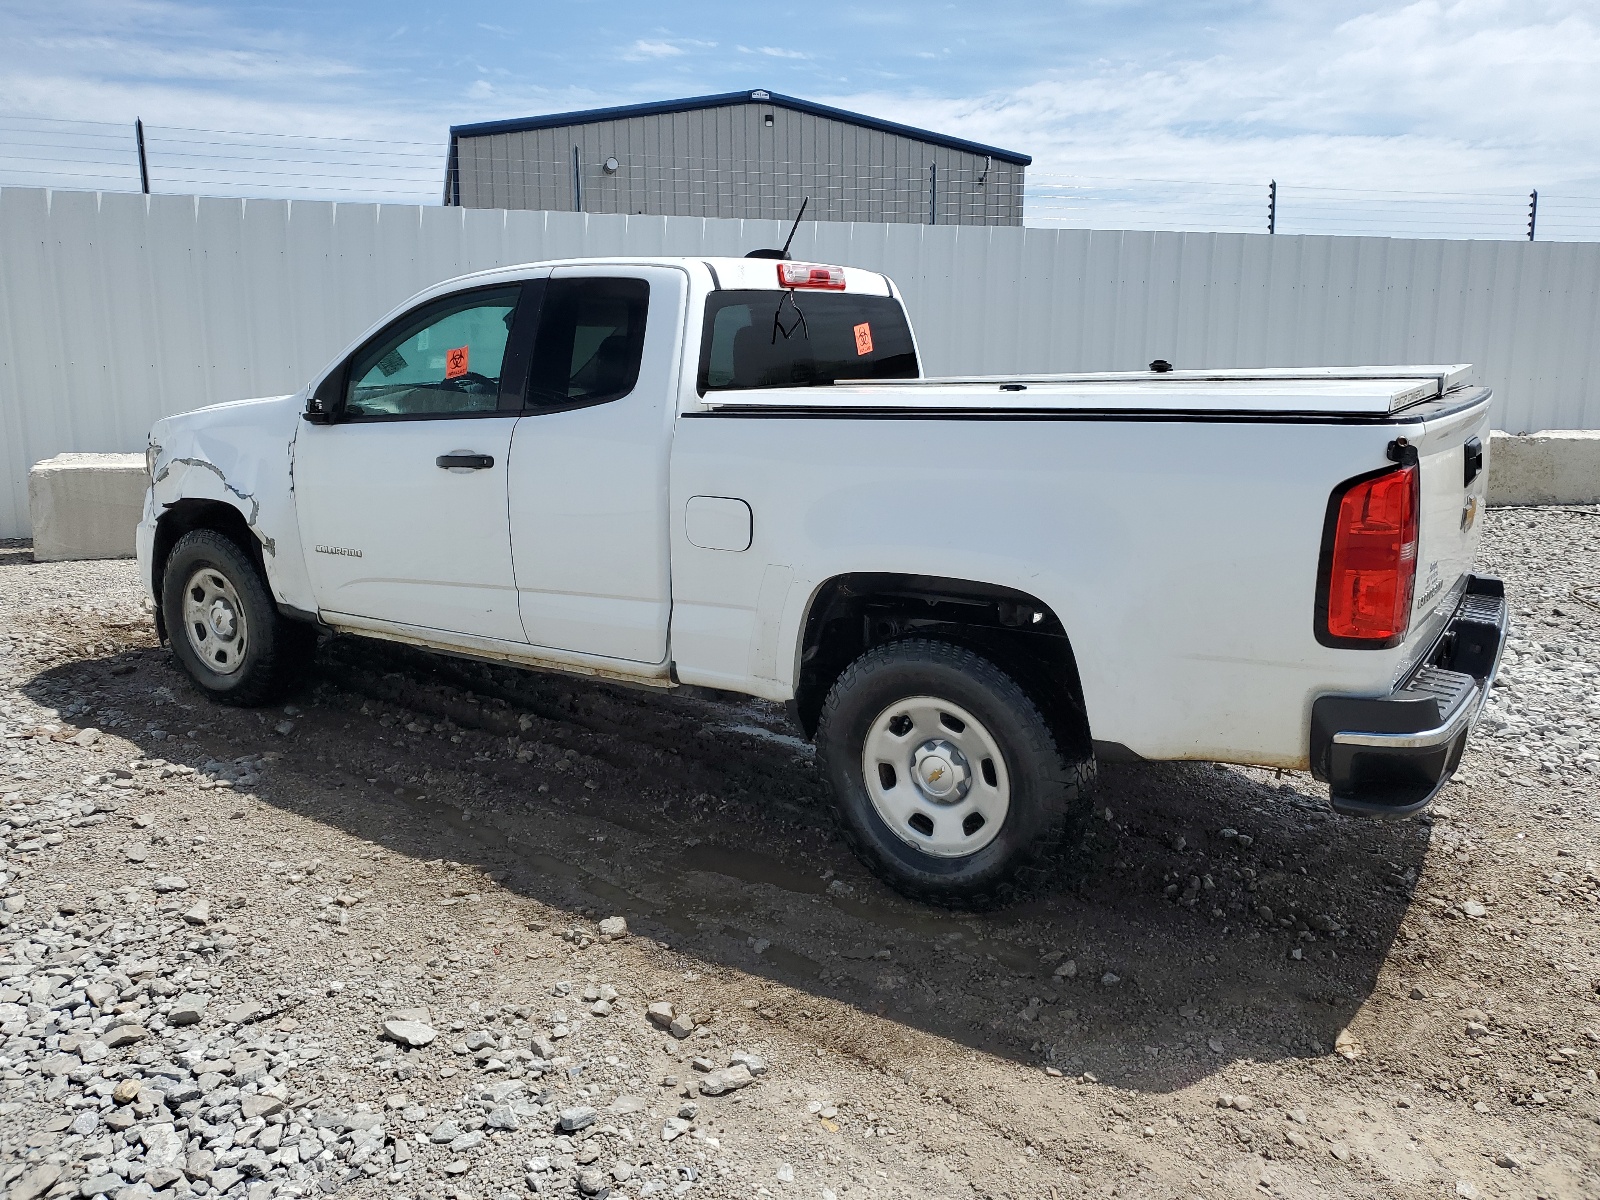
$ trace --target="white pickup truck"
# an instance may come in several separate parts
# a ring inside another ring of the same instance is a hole
[[[949,905],[993,905],[1016,893],[1020,870],[1064,837],[1092,788],[1097,756],[1310,768],[1341,813],[1392,817],[1418,812],[1453,773],[1497,666],[1508,620],[1501,582],[1469,572],[1483,516],[1489,395],[1456,367],[1146,372],[1066,376],[922,379],[917,344],[892,281],[867,270],[752,257],[596,259],[534,264],[465,276],[426,290],[374,326],[297,395],[221,404],[157,423],[137,556],[165,637],[193,681],[219,701],[256,705],[283,694],[325,630],[666,689],[688,684],[788,702],[835,792],[844,835],[879,876],[910,895]]]

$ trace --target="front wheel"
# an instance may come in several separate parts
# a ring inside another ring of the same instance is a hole
[[[912,898],[951,907],[987,908],[1010,902],[1022,893],[1028,868],[1061,842],[1073,816],[1087,804],[1096,772],[1093,758],[1063,748],[1041,712],[1016,681],[983,655],[952,643],[920,639],[887,644],[867,652],[843,672],[826,699],[817,735],[822,766],[836,796],[843,834],[863,861],[886,883]]]
[[[254,563],[236,543],[214,530],[194,530],[178,540],[163,566],[162,611],[174,655],[190,677],[215,700],[241,706],[261,705],[280,697],[298,677],[314,651],[315,633],[311,627],[280,616]]]

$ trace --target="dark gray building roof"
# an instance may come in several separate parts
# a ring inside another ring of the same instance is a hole
[[[458,138],[527,131],[652,115],[670,114],[744,103],[757,103],[787,108],[974,154],[990,156],[1003,162],[1024,166],[1032,164],[1031,156],[759,89],[699,97],[553,114],[519,119],[475,123],[450,127],[450,141],[452,156]]]

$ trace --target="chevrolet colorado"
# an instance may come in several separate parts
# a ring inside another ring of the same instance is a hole
[[[150,486],[136,545],[163,636],[194,683],[221,702],[258,705],[283,693],[325,632],[386,639],[456,654],[667,689],[691,684],[785,702],[818,751],[847,839],[875,872],[905,893],[945,905],[992,906],[1017,893],[1019,873],[1064,839],[1092,789],[1097,758],[1192,759],[1311,770],[1341,813],[1392,818],[1421,810],[1454,771],[1496,669],[1508,622],[1500,581],[1470,572],[1484,505],[1490,395],[1457,366],[1198,371],[928,379],[896,286],[883,275],[855,268],[758,258],[616,258],[534,264],[469,275],[426,290],[377,323],[296,395],[219,404],[157,423],[149,440]]]

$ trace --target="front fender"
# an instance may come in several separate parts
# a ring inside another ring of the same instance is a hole
[[[302,611],[316,611],[298,532],[293,489],[293,452],[303,397],[289,396],[220,405],[160,421],[151,432],[154,455],[150,510],[155,522],[186,500],[214,501],[234,509],[259,544],[269,589],[279,604]]]

